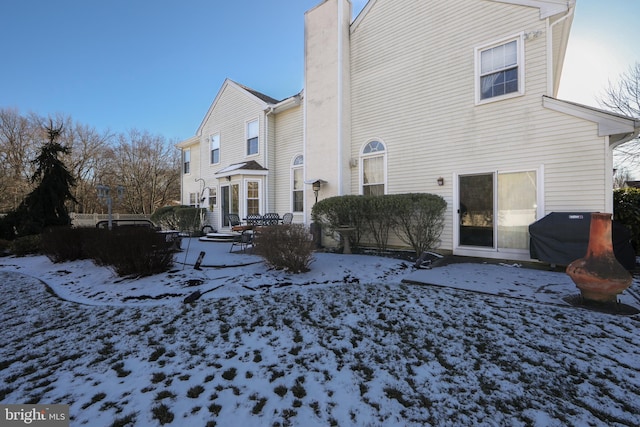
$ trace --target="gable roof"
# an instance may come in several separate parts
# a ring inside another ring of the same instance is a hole
[[[257,91],[239,83],[231,81],[240,87],[261,100],[266,103],[271,104],[276,104],[280,102],[280,101],[273,98],[269,96]]]
[[[255,102],[260,109],[265,110],[268,106],[276,104],[280,102],[275,99],[261,93],[248,87],[235,82],[227,77],[223,83],[214,100],[209,108],[196,132],[197,137],[198,136],[202,135],[202,130],[204,125],[214,110],[222,94],[227,88],[231,88],[245,94],[249,99]]]
[[[554,15],[570,11],[576,5],[576,0],[485,0],[490,1],[539,8],[540,12],[540,19],[544,19]],[[355,31],[355,30],[366,17],[366,16],[378,0],[369,0],[351,24],[351,32]]]
[[[640,119],[633,118],[588,106],[568,101],[561,100],[543,95],[543,106],[549,109],[571,115],[580,118],[591,121],[598,124],[598,136],[609,136],[609,140],[610,146],[614,147],[629,141],[637,137],[640,133]]]
[[[488,0],[492,1],[517,5],[539,8],[540,12],[540,19],[544,19],[557,14],[568,12],[575,4],[576,0]]]

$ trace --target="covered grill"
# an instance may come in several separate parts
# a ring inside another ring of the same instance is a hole
[[[591,212],[552,212],[529,226],[530,242],[530,258],[558,265],[568,265],[573,261],[586,255],[589,239]],[[614,251],[617,259],[626,269],[631,270],[635,269],[635,253],[630,241],[630,233],[624,226],[614,221],[612,225],[612,239]]]

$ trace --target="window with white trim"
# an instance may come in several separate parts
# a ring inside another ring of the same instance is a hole
[[[247,155],[253,155],[258,154],[259,148],[259,120],[253,120],[255,121],[248,122],[246,131],[247,137]]]
[[[189,206],[192,207],[196,207],[198,206],[197,195],[198,197],[197,193],[189,193]]]
[[[185,149],[182,151],[183,163],[183,173],[185,174],[189,174],[190,172],[190,149]]]
[[[210,163],[212,164],[216,164],[220,163],[220,136],[219,134],[215,134],[210,137]]]
[[[361,155],[361,173],[362,195],[385,195],[386,156],[386,150],[384,144],[379,141],[375,140],[366,144],[363,149]]]
[[[292,163],[292,174],[291,172],[292,180],[291,186],[292,190],[292,212],[303,212],[304,208],[304,195],[303,166],[304,160],[302,155],[297,155],[294,159]]]
[[[479,102],[485,102],[490,100],[519,95],[524,92],[522,38],[518,37],[508,41],[482,48],[476,49],[476,62],[478,71],[477,92],[477,98]]]
[[[260,214],[260,190],[259,181],[246,181],[246,199],[247,215]]]
[[[208,198],[209,204],[209,210],[212,211],[214,210],[217,204],[217,187],[213,187],[209,189],[209,194]]]

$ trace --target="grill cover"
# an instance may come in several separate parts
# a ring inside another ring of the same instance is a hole
[[[573,261],[585,256],[588,248],[591,214],[590,212],[552,212],[529,226],[530,242],[530,258],[558,265],[568,265]],[[615,255],[618,261],[628,270],[633,270],[635,266],[635,253],[630,242],[630,233],[624,226],[614,221],[612,225],[612,241]]]

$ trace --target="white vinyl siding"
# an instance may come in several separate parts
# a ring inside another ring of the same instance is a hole
[[[292,159],[303,152],[303,110],[302,106],[298,106],[277,114],[275,117],[275,126],[276,130],[275,143],[278,155],[273,157],[275,170],[282,171],[284,173],[276,173],[272,184],[276,189],[274,200],[275,204],[273,210],[281,215],[287,212],[292,212],[291,188],[292,182],[292,178],[290,173],[292,165]],[[294,216],[296,222],[302,222],[304,218],[303,214],[301,213]],[[303,174],[303,179],[307,178]]]
[[[607,169],[605,137],[598,138],[596,124],[542,108],[542,96],[547,94],[546,22],[539,20],[539,9],[492,2],[455,2],[436,0],[429,2],[417,2],[410,9],[396,2],[376,2],[351,35],[352,103],[351,158],[359,158],[362,141],[367,140],[374,133],[384,140],[387,147],[387,193],[425,192],[442,195],[447,202],[446,225],[441,238],[441,249],[453,249],[453,181],[456,174],[504,170],[535,170],[544,166],[543,199],[538,201],[546,213],[556,210],[603,210],[607,194],[602,171]],[[529,32],[541,31],[540,35],[523,42],[524,68],[526,72],[526,94],[508,100],[476,105],[475,49],[493,41],[505,40],[525,30]],[[351,194],[359,194],[360,179],[357,173],[351,173]],[[436,180],[443,176],[446,185],[439,187]]]

